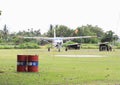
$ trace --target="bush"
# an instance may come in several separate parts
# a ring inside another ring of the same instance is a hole
[[[116,49],[120,49],[120,46],[117,46]]]
[[[82,47],[80,48],[87,49],[98,49],[100,47],[96,44],[82,44]]]
[[[0,45],[0,49],[14,49],[14,46],[12,45]]]
[[[52,44],[46,44],[45,47],[48,48],[53,48]]]
[[[120,46],[120,42],[116,42],[115,44],[116,46]]]
[[[76,43],[72,41],[68,41],[62,45],[65,47],[66,47],[71,44],[75,44]]]
[[[38,44],[34,43],[32,43],[28,42],[30,43],[25,43],[21,44],[15,48],[24,49],[36,49],[40,48]]]

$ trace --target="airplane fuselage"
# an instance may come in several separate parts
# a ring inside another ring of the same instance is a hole
[[[63,43],[63,39],[60,37],[56,37],[53,39],[53,43],[54,47],[61,48]]]

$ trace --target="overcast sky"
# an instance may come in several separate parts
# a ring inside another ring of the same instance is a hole
[[[14,32],[20,30],[26,30],[32,28],[37,29],[41,29],[42,34],[43,33],[47,31],[48,31],[50,24],[57,25],[55,24],[62,25],[60,24],[65,25],[71,28],[71,29],[75,29],[79,26],[90,24],[94,26],[97,25],[102,28],[103,28],[104,31],[112,30],[118,34],[120,35],[120,29],[119,31],[120,23],[120,0],[0,0],[0,10],[2,10],[2,14],[0,17],[0,29],[2,29],[3,25],[6,24],[7,24],[8,28],[11,32]]]

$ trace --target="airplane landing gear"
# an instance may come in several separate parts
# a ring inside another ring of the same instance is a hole
[[[60,49],[58,49],[58,52],[60,52]]]
[[[50,52],[50,48],[48,48],[49,53]]]
[[[69,50],[67,49],[66,47],[65,51]]]

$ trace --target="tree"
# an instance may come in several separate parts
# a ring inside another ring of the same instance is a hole
[[[114,32],[110,30],[111,31],[107,31],[101,40],[101,42],[113,42],[113,41],[118,39],[118,36],[113,34],[115,33]]]
[[[95,35],[98,37],[101,37],[104,33],[102,29],[103,28],[97,27],[99,26],[94,26],[86,24],[88,25],[76,28],[78,29],[77,35],[79,36],[82,36]]]
[[[46,35],[49,37],[53,37],[54,36],[54,32],[55,26],[54,28],[52,24],[50,24],[50,27]]]
[[[54,28],[56,30],[56,36],[59,37],[66,37],[73,36],[74,30],[71,29],[66,26],[62,25],[57,25],[54,27],[52,25],[52,30],[50,25],[50,28],[47,33],[48,38],[49,37],[53,37],[54,35]]]
[[[69,37],[73,36],[74,30],[71,29],[66,26],[62,25],[58,26],[57,25],[56,31],[56,35],[59,37]]]
[[[3,37],[3,32],[4,31],[0,30],[0,39],[4,38]]]
[[[7,25],[5,23],[3,30],[3,38],[6,42],[8,40],[8,36],[9,32],[7,28]]]
[[[32,36],[41,36],[41,33],[39,28],[38,30],[34,30],[34,34],[33,32],[34,35]]]
[[[104,33],[102,29],[103,28],[97,27],[99,26],[94,26],[86,24],[88,25],[85,26],[77,27],[78,32],[76,33],[74,33],[74,35],[79,36],[93,36],[102,37]],[[95,38],[90,38],[86,39],[80,39],[74,40],[80,43],[82,42],[87,43],[97,43],[99,39]]]

